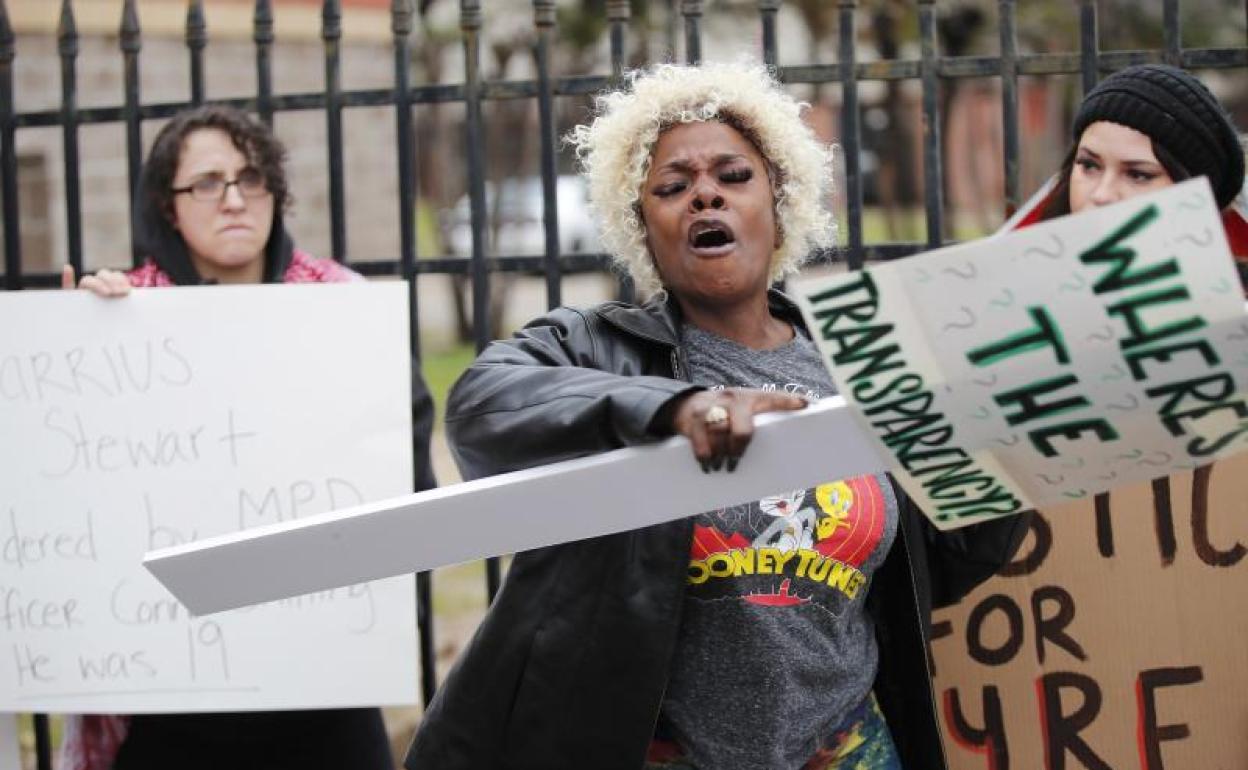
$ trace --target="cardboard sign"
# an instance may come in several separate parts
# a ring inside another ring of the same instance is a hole
[[[938,526],[946,529],[1047,504],[1080,499],[1117,486],[1204,464],[1248,447],[1248,321],[1238,281],[1207,182],[1199,179],[1111,206],[864,271],[796,282],[796,298],[843,394],[856,405],[864,425],[892,457],[895,477]]]
[[[412,491],[410,377],[404,285],[362,284],[176,288],[137,291],[125,300],[104,300],[85,292],[11,292],[0,298],[0,710],[125,712],[314,707],[415,702],[417,685],[414,591],[411,578],[342,587],[213,618],[195,618],[141,568],[141,555],[150,550]]]
[[[1125,487],[1041,513],[1012,564],[953,608],[935,613],[933,631],[934,686],[951,770],[1000,770],[1036,768],[1129,768],[1140,770],[1244,767],[1248,753],[1248,645],[1248,590],[1248,454],[1241,454],[1196,470]]]

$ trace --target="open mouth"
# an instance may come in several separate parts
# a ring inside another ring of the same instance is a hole
[[[729,246],[735,242],[735,237],[730,227],[720,221],[712,219],[698,221],[692,224],[689,230],[689,244],[695,249],[704,250],[718,249]]]

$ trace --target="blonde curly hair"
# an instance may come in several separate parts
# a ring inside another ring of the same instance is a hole
[[[746,62],[687,65],[664,64],[630,74],[628,87],[596,97],[596,117],[587,125],[577,126],[568,136],[588,180],[591,211],[597,221],[604,246],[616,263],[632,277],[641,293],[651,293],[663,287],[646,242],[640,206],[641,188],[649,169],[653,148],[663,130],[675,124],[720,120],[734,127],[753,143],[769,166],[781,243],[771,257],[771,276],[774,281],[796,270],[816,248],[832,245],[837,230],[827,202],[832,182],[832,151],[801,118],[808,105],[791,98],[762,65]]]

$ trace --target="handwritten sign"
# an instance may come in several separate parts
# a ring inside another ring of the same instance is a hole
[[[843,394],[854,403],[865,427],[892,457],[896,478],[939,527],[951,528],[1049,503],[1076,500],[1119,485],[1191,468],[1245,448],[1248,432],[1245,378],[1248,374],[1248,322],[1239,285],[1207,182],[1198,179],[1109,207],[865,271],[797,282],[796,293],[810,328]]]
[[[144,289],[123,300],[102,300],[82,291],[0,294],[0,683],[0,711],[179,711],[414,703],[416,684],[415,598],[410,576],[336,588],[210,618],[193,617],[140,566],[143,552],[412,491],[410,384],[405,291],[401,283]]]
[[[1142,768],[1241,768],[1248,753],[1248,703],[1242,696],[1248,686],[1248,594],[1242,589],[1248,572],[1248,516],[1248,454],[1242,453],[1211,465],[1100,494],[1037,514],[1013,562],[956,606],[935,612],[932,629],[933,685],[939,701],[949,767],[955,770],[1018,767]]]

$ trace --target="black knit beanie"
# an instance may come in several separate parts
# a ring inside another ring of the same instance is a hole
[[[1102,81],[1084,97],[1074,121],[1073,133],[1076,143],[1088,126],[1099,121],[1107,121],[1123,125],[1144,133],[1178,160],[1192,176],[1207,175],[1215,193],[1219,209],[1226,207],[1235,197],[1243,185],[1245,170],[1244,151],[1228,114],[1203,83],[1183,70],[1167,65],[1145,64],[1125,68]]]

